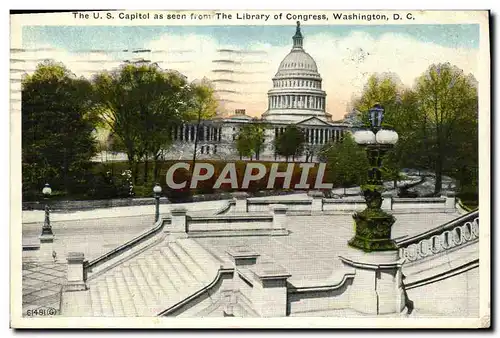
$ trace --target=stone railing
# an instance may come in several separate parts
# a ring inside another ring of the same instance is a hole
[[[479,236],[479,210],[476,210],[443,225],[413,237],[402,240],[397,243],[402,252],[401,256],[405,258],[407,263],[411,263],[425,258],[439,254],[446,251],[478,240]]]
[[[269,211],[271,206],[276,204],[285,205],[289,214],[333,214],[365,210],[366,206],[366,202],[364,198],[360,196],[353,198],[324,198],[322,191],[309,191],[307,197],[299,199],[282,198],[248,198],[248,194],[244,193],[235,193],[233,200],[228,201],[225,205],[216,212],[217,215],[235,213],[244,213],[265,212]],[[455,200],[454,196],[412,198],[394,198],[389,195],[383,195],[382,209],[401,213],[426,211],[427,212],[456,212]]]

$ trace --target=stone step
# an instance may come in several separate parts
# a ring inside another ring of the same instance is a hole
[[[107,290],[109,298],[111,303],[114,316],[120,316],[120,317],[125,315],[123,305],[119,295],[117,291],[117,284],[115,279],[114,276],[108,276],[105,280],[107,286]]]
[[[138,316],[146,316],[149,314],[148,307],[145,302],[145,301],[141,292],[141,286],[138,285],[136,281],[129,265],[128,264],[122,268],[123,276],[126,283],[131,296],[132,301],[135,306]]]
[[[99,292],[100,296],[100,302],[102,309],[102,316],[106,317],[110,317],[114,316],[113,307],[112,303],[111,303],[109,294],[108,293],[106,281],[101,279],[96,284],[96,286]]]
[[[115,274],[114,278],[116,283],[117,292],[122,302],[125,317],[126,316],[137,316],[137,312],[129,289],[128,288],[127,283],[123,275],[123,272],[120,268]]]
[[[147,314],[150,316],[155,314],[161,311],[162,307],[158,303],[154,290],[152,289],[149,281],[147,281],[136,261],[130,264],[130,268],[136,281],[138,286],[140,287],[140,291],[146,304],[148,308]]]
[[[137,260],[137,264],[139,268],[142,272],[142,274],[149,285],[158,304],[163,304],[166,299],[168,299],[168,295],[164,292],[162,287],[158,281],[157,275],[153,272],[157,270],[157,266],[151,266],[143,259]]]
[[[179,276],[179,284],[177,284],[181,293],[184,289],[191,284],[196,281],[196,280],[178,258],[172,251],[171,247],[166,247],[160,249],[160,250],[167,261],[171,265],[177,276]]]
[[[165,294],[169,297],[175,296],[177,294],[177,290],[174,284],[171,282],[170,277],[160,263],[155,260],[156,255],[149,255],[144,258],[146,262],[152,269],[153,274],[157,277],[158,282]]]
[[[177,243],[170,243],[170,247],[172,251],[182,263],[191,274],[200,282],[204,283],[207,279],[207,274],[202,270],[198,264],[188,253],[184,247],[182,247]]]
[[[184,283],[179,274],[174,268],[170,262],[162,252],[159,249],[153,256],[153,258],[163,270],[168,277],[173,286],[176,290],[176,292],[180,292]]]
[[[179,246],[183,247],[185,251],[189,254],[192,259],[195,260],[205,273],[212,275],[214,271],[218,271],[223,261],[218,260],[214,255],[214,254],[206,249],[199,243],[194,239],[179,239],[178,242]]]
[[[90,294],[92,309],[93,316],[100,317],[102,316],[102,310],[100,297],[98,289],[96,284],[94,282],[94,284],[90,286]]]

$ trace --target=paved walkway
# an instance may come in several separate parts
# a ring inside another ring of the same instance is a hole
[[[295,281],[324,279],[334,275],[340,270],[345,268],[337,256],[341,255],[348,255],[350,250],[346,242],[354,236],[354,224],[351,215],[346,215],[293,216],[289,216],[287,227],[291,232],[289,236],[256,236],[234,237],[218,237],[198,238],[197,241],[215,254],[221,257],[226,256],[227,248],[233,246],[247,245],[260,254],[263,259],[270,259],[285,267],[292,276],[291,281]],[[398,214],[396,222],[393,227],[392,238],[414,235],[436,227],[457,217],[457,214],[444,213],[418,214]]]

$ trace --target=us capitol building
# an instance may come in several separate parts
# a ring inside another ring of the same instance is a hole
[[[309,159],[314,158],[315,154],[320,147],[330,141],[337,142],[342,139],[345,132],[350,129],[350,124],[342,122],[333,122],[330,115],[326,110],[326,94],[322,87],[322,79],[315,61],[303,48],[304,39],[298,21],[293,41],[292,49],[280,64],[277,72],[273,78],[273,87],[268,92],[268,108],[259,119],[246,115],[245,109],[236,109],[234,114],[228,117],[219,117],[203,121],[200,127],[198,142],[198,158],[239,158],[235,145],[235,141],[242,126],[248,123],[265,122],[268,126],[265,133],[264,148],[260,156],[260,160],[281,160],[275,153],[273,144],[276,137],[283,133],[287,126],[294,124],[305,132],[306,142],[304,158]],[[196,124],[187,124],[173,131],[173,146],[168,152],[170,158],[190,158],[193,152]]]

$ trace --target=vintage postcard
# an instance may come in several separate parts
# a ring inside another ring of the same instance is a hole
[[[11,327],[20,328],[489,328],[490,324],[490,78],[489,13],[485,11],[292,11],[264,10],[156,11],[93,11],[28,14],[11,13],[10,86],[11,159]]]

